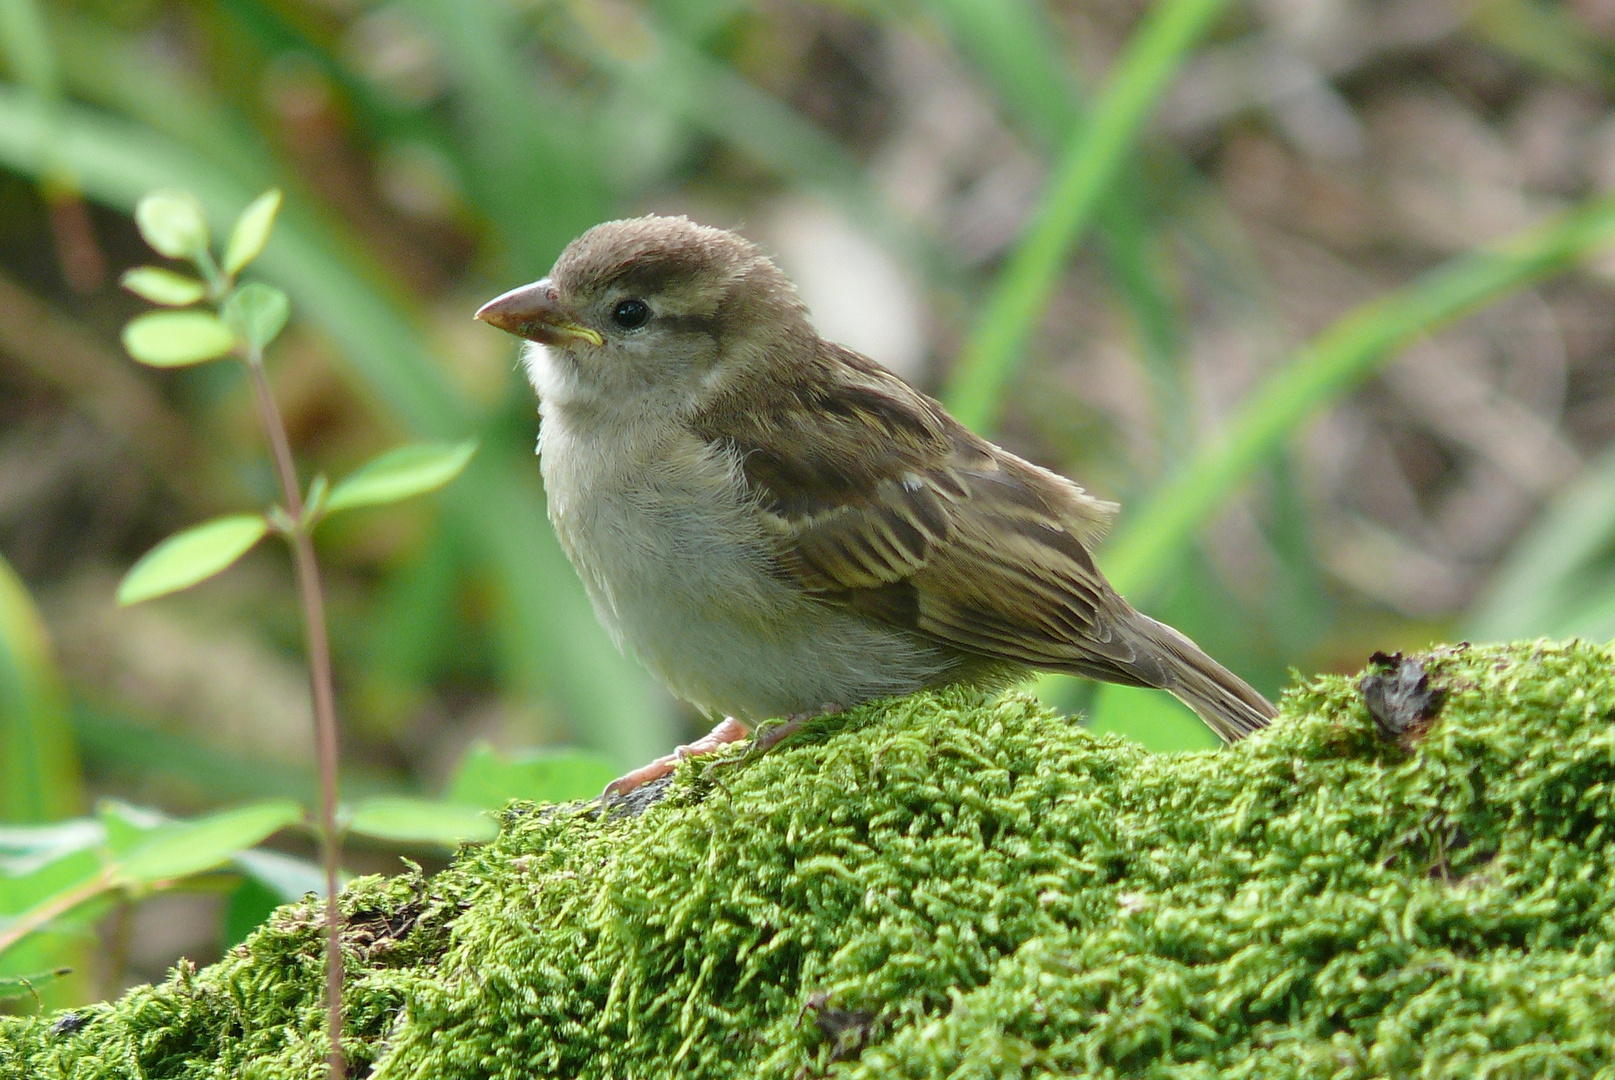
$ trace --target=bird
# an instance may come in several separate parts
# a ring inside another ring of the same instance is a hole
[[[1108,584],[1091,554],[1119,507],[971,432],[935,401],[868,357],[819,336],[793,283],[758,246],[736,233],[673,216],[653,215],[599,223],[567,245],[545,278],[501,294],[478,309],[476,319],[526,340],[521,361],[538,398],[540,466],[551,523],[607,631],[673,693],[719,721],[708,735],[614,781],[607,793],[621,794],[672,771],[678,761],[745,739],[766,720],[753,748],[767,750],[807,718],[952,683],[999,689],[1042,669],[1171,692],[1227,743],[1265,727],[1276,714],[1273,704],[1176,630],[1135,610]]]

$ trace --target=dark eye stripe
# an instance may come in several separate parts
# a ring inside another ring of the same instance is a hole
[[[722,324],[716,315],[665,315],[660,318],[660,324],[665,325],[675,332],[703,334],[716,340],[720,337]]]

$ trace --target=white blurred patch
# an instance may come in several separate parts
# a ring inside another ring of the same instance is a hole
[[[794,280],[821,336],[865,354],[911,382],[920,377],[926,346],[922,302],[901,267],[892,256],[832,210],[812,200],[792,196],[779,201],[757,237],[773,253],[782,269]]]

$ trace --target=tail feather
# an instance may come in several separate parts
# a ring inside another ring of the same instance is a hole
[[[1234,742],[1267,726],[1277,712],[1274,706],[1252,687],[1211,658],[1186,636],[1166,625],[1136,612],[1131,612],[1124,629],[1139,648],[1140,659],[1147,657],[1155,663],[1140,663],[1133,674],[1154,676],[1140,681],[1168,691],[1185,703],[1225,742]]]

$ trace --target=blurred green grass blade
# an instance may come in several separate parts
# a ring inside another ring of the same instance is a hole
[[[232,869],[267,889],[282,903],[294,902],[311,893],[321,896],[325,894],[325,878],[323,868],[315,862],[287,855],[271,849],[251,848],[237,853],[230,860]]]
[[[275,159],[257,134],[222,107],[211,89],[165,54],[142,48],[139,40],[62,5],[54,5],[48,13],[65,84],[73,96],[113,109],[197,151],[205,151],[209,159],[240,179],[259,184],[276,173]]]
[[[81,810],[83,795],[79,765],[62,686],[53,658],[45,625],[24,585],[7,562],[0,557],[0,822],[47,822],[69,817]]]
[[[462,662],[475,667],[468,654],[476,646],[458,608],[464,553],[460,535],[454,529],[437,529],[424,539],[423,548],[391,568],[361,632],[363,641],[359,691],[367,703],[364,712],[387,724],[411,711],[423,687],[446,666]],[[444,635],[456,635],[451,645],[443,641]]]
[[[328,223],[314,216],[296,200],[288,197],[273,243],[258,263],[260,272],[283,286],[292,297],[299,317],[320,326],[364,378],[368,390],[410,427],[437,435],[461,434],[470,424],[468,410],[425,352],[413,318],[332,247]],[[145,193],[161,188],[183,188],[198,196],[215,228],[225,226],[262,191],[262,183],[249,184],[160,134],[89,110],[65,105],[53,115],[58,127],[56,149],[79,173],[86,195],[128,213]],[[42,167],[37,140],[48,118],[35,104],[11,88],[0,86],[0,162],[24,174],[37,175]]]
[[[1553,636],[1567,638],[1577,637],[1592,641],[1609,642],[1615,638],[1615,587],[1605,581],[1603,588],[1593,592],[1570,610],[1556,623],[1561,629],[1555,631]]]
[[[218,0],[197,12],[204,32],[214,35],[213,47],[248,55],[267,63],[277,58],[296,57],[298,62],[308,64],[329,82],[353,114],[356,129],[386,137],[400,136],[432,142],[438,149],[448,149],[451,144],[433,112],[402,104],[361,74],[354,72],[340,52],[342,32],[351,24],[326,20],[305,9],[271,0]]]
[[[1467,622],[1466,635],[1476,640],[1512,640],[1568,632],[1573,621],[1584,622],[1583,631],[1603,622],[1597,613],[1602,597],[1588,594],[1586,576],[1598,561],[1608,558],[1615,543],[1615,451],[1607,451],[1585,467],[1580,477],[1560,491],[1504,560]]]
[[[1118,590],[1137,598],[1155,586],[1198,529],[1248,477],[1252,471],[1306,420],[1360,383],[1409,342],[1510,291],[1589,256],[1615,239],[1615,201],[1605,198],[1492,247],[1460,256],[1426,273],[1404,289],[1358,307],[1323,332],[1249,395],[1215,439],[1200,449],[1123,523],[1104,550],[1105,571]]]
[[[924,0],[923,6],[942,27],[956,50],[970,62],[1014,123],[1047,152],[1056,152],[1083,120],[1083,101],[1057,46],[1058,36],[1045,9],[1026,0]],[[1174,305],[1152,259],[1153,231],[1145,213],[1147,182],[1137,161],[1129,159],[1120,165],[1121,174],[1104,195],[1095,213],[1111,280],[1135,325],[1139,346],[1152,386],[1162,445],[1174,454],[1181,449],[1186,407],[1178,365],[1182,334]]]
[[[1025,0],[922,0],[921,6],[940,24],[955,48],[973,65],[1010,117],[1048,151],[1059,147],[1082,118],[1080,104],[1057,45],[1059,38],[1045,8]]]
[[[220,946],[227,951],[240,944],[271,917],[277,907],[299,897],[285,898],[252,876],[244,876],[230,895],[224,910],[220,934]]]
[[[141,789],[152,784],[194,805],[215,805],[226,802],[286,796],[312,805],[319,795],[313,768],[239,755],[184,734],[172,732],[77,701],[71,706],[70,723],[90,774],[110,779],[122,789]],[[407,786],[398,778],[349,762],[343,763],[342,790],[351,797],[399,793]]]
[[[486,448],[443,498],[494,574],[508,629],[502,643],[519,679],[551,691],[577,726],[578,740],[630,765],[665,751],[676,739],[671,721],[642,672],[618,653],[597,623],[581,587],[546,521],[530,440],[513,447],[484,439]],[[298,317],[315,326],[333,343],[368,396],[386,406],[405,429],[422,438],[462,438],[474,428],[473,411],[442,375],[410,313],[333,244],[329,224],[311,215],[290,190],[272,243],[255,266],[291,294]],[[263,189],[265,181],[243,182],[162,135],[66,104],[56,112],[57,148],[77,171],[87,196],[127,212],[147,190],[181,186],[197,194],[214,224],[225,225]],[[0,85],[0,164],[36,177],[42,166],[38,137],[46,115],[22,93]]]
[[[1131,150],[1137,132],[1192,48],[1222,10],[1225,0],[1166,0],[1153,9],[1130,39],[1087,123],[1072,135],[1054,171],[1041,204],[999,278],[954,371],[943,400],[961,421],[978,430],[990,429],[996,421],[1006,387],[1065,264]]]
[[[516,272],[537,275],[548,268],[565,244],[588,227],[612,216],[616,195],[600,163],[592,129],[573,101],[546,83],[546,73],[521,46],[529,36],[522,24],[528,13],[520,6],[501,3],[464,3],[459,0],[404,0],[399,7],[414,16],[432,39],[455,86],[470,167],[465,178],[473,196],[498,230],[498,238]]]
[[[1146,220],[1140,183],[1123,180],[1100,207],[1100,236],[1111,279],[1122,298],[1136,332],[1136,345],[1148,381],[1155,415],[1156,437],[1168,460],[1176,459],[1184,451],[1190,431],[1188,398],[1180,359],[1183,347],[1183,332],[1176,307],[1156,264],[1154,223]]]
[[[55,98],[60,92],[58,68],[45,20],[35,0],[0,0],[0,42],[10,74],[16,80],[43,98]]]
[[[729,66],[717,60],[668,27],[658,25],[647,17],[633,28],[640,41],[631,50],[598,41],[582,29],[561,35],[558,44],[619,79],[649,108],[668,112],[697,130],[724,143],[841,209],[854,221],[882,239],[887,246],[908,256],[944,285],[953,285],[959,274],[957,260],[897,210],[870,180],[867,169],[835,138],[787,104],[758,89]]]

